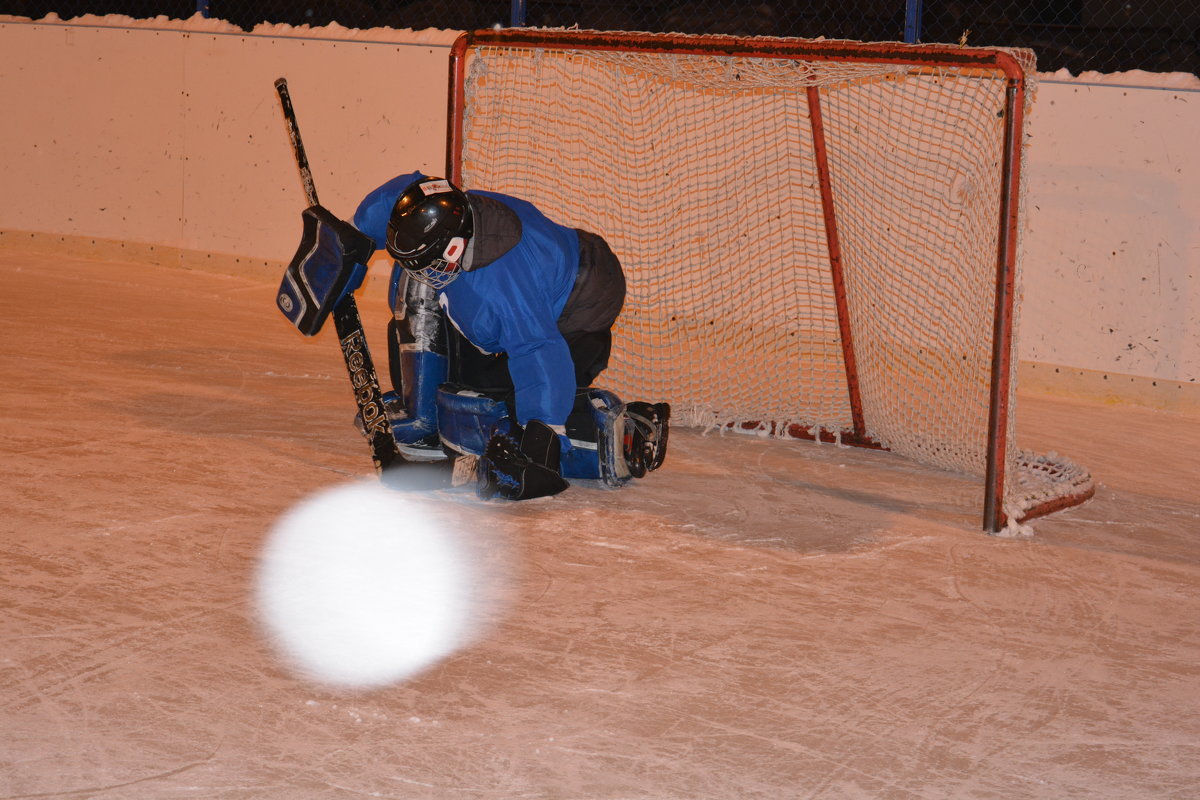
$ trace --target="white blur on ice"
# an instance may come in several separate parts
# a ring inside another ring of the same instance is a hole
[[[260,618],[272,642],[302,675],[317,682],[346,688],[375,688],[402,681],[452,654],[476,633],[472,610],[478,606],[476,564],[467,542],[431,509],[429,502],[370,482],[343,486],[321,492],[294,507],[277,521],[267,540],[258,570],[257,597]]]

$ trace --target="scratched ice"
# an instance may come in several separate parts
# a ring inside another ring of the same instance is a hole
[[[333,335],[304,339],[277,317],[272,286],[262,280],[106,262],[7,254],[0,258],[6,305],[0,320],[0,499],[5,510],[0,548],[0,797],[177,798],[393,798],[1185,797],[1200,779],[1200,591],[1199,419],[1175,415],[1022,396],[1019,444],[1064,453],[1090,468],[1101,487],[1090,504],[1035,523],[1030,540],[997,540],[978,533],[978,484],[879,453],[676,430],[664,469],[620,492],[580,485],[555,498],[510,505],[481,503],[468,492],[446,492],[443,506],[476,538],[484,569],[513,557],[517,571],[509,602],[478,641],[411,679],[370,692],[342,692],[307,683],[276,660],[253,617],[252,579],[264,537],[279,514],[313,491],[368,474],[369,461]],[[384,301],[363,299],[368,336],[383,343]]]

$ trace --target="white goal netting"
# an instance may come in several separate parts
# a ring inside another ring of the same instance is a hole
[[[623,263],[630,287],[603,383],[625,398],[671,401],[678,423],[717,426],[757,423],[776,431],[800,429],[842,437],[854,429],[853,396],[861,397],[863,435],[896,452],[947,469],[983,475],[986,462],[1005,142],[1007,76],[996,68],[931,66],[852,55],[834,59],[666,51],[513,46],[479,44],[467,51],[460,160],[463,188],[504,192],[531,200],[554,220],[603,234]],[[1016,518],[1054,494],[1078,492],[1087,474],[1064,461],[1059,468],[1005,481],[1004,510]],[[845,288],[846,325],[839,322],[826,211],[832,211]],[[821,124],[833,209],[823,206],[814,119]],[[1001,470],[1010,477],[1038,458],[1010,447]],[[1009,407],[1005,439],[1013,441],[1012,389],[1002,388]],[[1032,53],[1012,50],[1015,60],[1032,76]],[[847,379],[847,351],[856,367],[857,389]]]

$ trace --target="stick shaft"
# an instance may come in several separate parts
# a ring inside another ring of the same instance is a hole
[[[279,97],[289,136],[293,149],[295,158],[300,174],[305,195],[309,206],[319,205],[315,186],[303,143],[300,134],[296,116],[291,99],[286,79],[281,77],[275,81],[274,85]]]

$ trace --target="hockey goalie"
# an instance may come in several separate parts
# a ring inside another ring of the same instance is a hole
[[[305,211],[305,234],[281,286],[278,303],[283,314],[308,336],[319,330],[326,316],[361,285],[366,262],[380,241],[393,260],[388,300],[394,315],[388,326],[388,353],[392,391],[381,392],[382,418],[363,420],[369,409],[360,402],[359,427],[370,439],[369,426],[386,424],[394,441],[399,470],[407,463],[454,464],[456,475],[472,471],[480,497],[519,500],[559,494],[573,478],[618,486],[658,468],[666,456],[670,410],[668,403],[628,402],[593,384],[609,362],[613,326],[625,299],[625,278],[618,259],[601,236],[555,223],[529,202],[499,193],[461,190],[448,181],[415,173],[400,175],[369,193],[358,207],[351,226],[317,205]]]

